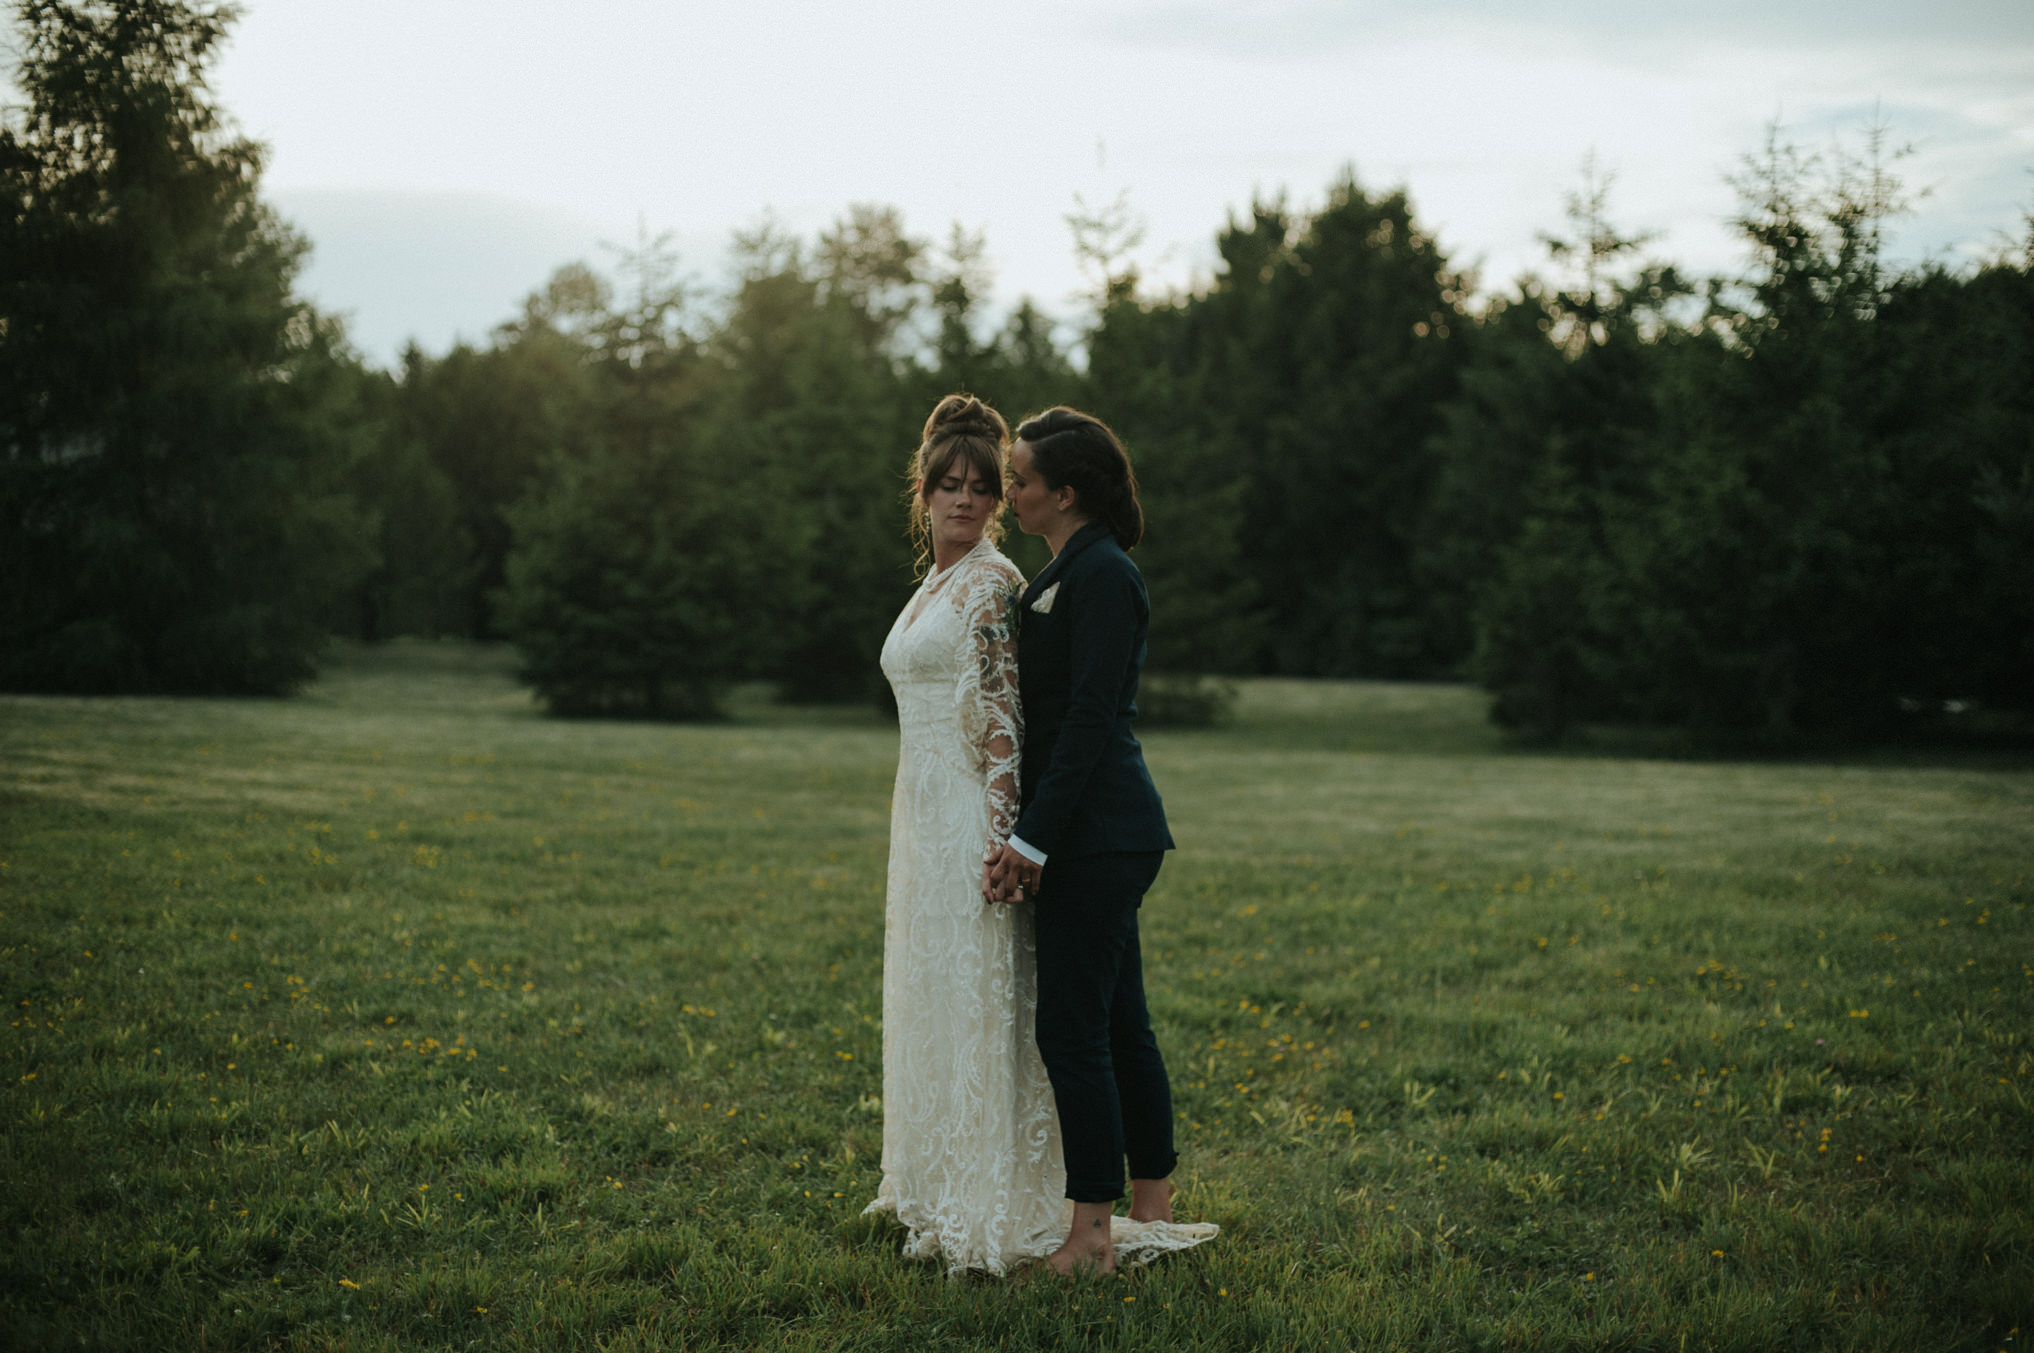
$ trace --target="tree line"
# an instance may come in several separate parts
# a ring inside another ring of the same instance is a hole
[[[772,679],[794,700],[879,698],[876,651],[915,579],[901,501],[917,424],[940,393],[968,388],[1014,416],[1064,401],[1101,413],[1130,444],[1147,502],[1155,712],[1189,718],[1214,709],[1208,677],[1254,674],[1479,680],[1503,723],[1544,735],[1599,721],[1671,725],[1708,738],[1773,742],[1870,738],[1951,707],[2034,714],[2034,238],[1980,266],[1892,266],[1884,242],[1903,205],[1882,146],[1807,158],[1776,137],[1747,159],[1737,186],[1749,267],[1736,278],[1688,278],[1611,223],[1606,182],[1587,174],[1543,270],[1492,296],[1451,263],[1401,191],[1374,192],[1346,174],[1313,209],[1262,201],[1217,233],[1220,268],[1206,286],[1155,292],[1133,267],[1135,222],[1121,205],[1071,218],[1095,290],[1072,338],[1029,301],[992,325],[985,240],[956,227],[937,245],[913,235],[895,209],[864,204],[809,239],[767,223],[735,237],[730,285],[701,293],[657,238],[641,238],[605,270],[565,265],[486,341],[372,370],[292,287],[307,246],[260,201],[261,147],[233,134],[203,78],[233,11],[169,0],[16,4],[24,106],[0,133],[0,688],[25,691],[282,692],[308,679],[327,636],[455,635],[515,642],[531,683],[559,713],[701,716],[735,680]],[[1035,541],[1008,545],[1028,570],[1043,563]]]

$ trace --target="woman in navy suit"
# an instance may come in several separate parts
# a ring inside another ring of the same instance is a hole
[[[1109,1216],[1123,1191],[1127,1155],[1134,1221],[1172,1221],[1169,1177],[1175,1166],[1169,1081],[1144,1003],[1137,911],[1172,843],[1161,801],[1131,730],[1149,622],[1147,589],[1127,553],[1144,531],[1134,474],[1122,444],[1102,421],[1069,408],[1054,408],[1021,424],[1009,458],[1007,501],[1022,531],[1045,537],[1055,556],[1019,597],[1019,682],[1026,724],[1021,756],[1021,812],[1009,842],[985,863],[984,893],[995,901],[1035,898],[1038,992],[1036,1040],[1054,1090],[1074,1212],[1070,1236],[1050,1260],[1062,1274],[1084,1266],[1113,1271]]]

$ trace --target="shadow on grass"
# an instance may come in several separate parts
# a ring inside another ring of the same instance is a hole
[[[1806,739],[1787,745],[1705,740],[1680,728],[1631,725],[1586,725],[1557,740],[1508,733],[1504,739],[1506,749],[1529,754],[1625,760],[1664,760],[1722,764],[2006,770],[2034,769],[2034,733],[2008,722],[1985,723],[1940,718],[1913,723],[1870,742]]]
[[[2034,731],[1943,717],[1905,730],[1896,738],[1864,747],[1808,746],[1792,749],[1725,747],[1702,743],[1680,729],[1590,724],[1555,740],[1530,738],[1506,731],[1489,720],[1489,694],[1464,683],[1277,678],[1239,680],[1232,716],[1212,728],[1139,729],[1141,737],[1269,749],[1354,754],[1486,757],[1511,755],[1616,760],[1680,760],[1713,763],[2034,769]],[[515,719],[544,718],[543,706],[517,679],[518,656],[511,645],[405,638],[376,644],[336,643],[303,700],[337,709],[410,708],[457,709]],[[780,702],[771,683],[751,682],[731,686],[722,702],[723,723],[754,727],[805,726],[879,728],[895,722],[871,703],[816,704]]]
[[[519,657],[512,645],[450,640],[398,639],[373,644],[337,640],[322,658],[316,680],[298,697],[308,703],[343,710],[369,710],[377,708],[454,709],[525,718],[542,716],[542,706],[518,678]]]

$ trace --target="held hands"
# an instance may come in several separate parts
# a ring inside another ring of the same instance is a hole
[[[1042,878],[1042,866],[1026,858],[1005,843],[985,856],[981,888],[985,903],[1016,903],[1036,897]]]

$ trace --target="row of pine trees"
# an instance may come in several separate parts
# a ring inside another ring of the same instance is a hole
[[[918,425],[939,394],[964,387],[1016,416],[1064,401],[1107,417],[1133,449],[1151,526],[1139,553],[1156,609],[1151,664],[1161,713],[1206,714],[1208,677],[1249,674],[1479,680],[1503,723],[1546,736],[1601,722],[1665,725],[1708,739],[1780,744],[1871,739],[1954,709],[2006,721],[2034,713],[2034,240],[1981,266],[1891,266],[1884,237],[1903,207],[1883,144],[1807,158],[1776,138],[1747,159],[1738,187],[1748,268],[1737,278],[1688,278],[1611,224],[1605,180],[1587,172],[1543,272],[1492,296],[1452,265],[1404,196],[1342,178],[1312,210],[1263,201],[1218,232],[1219,270],[1205,287],[1159,294],[1136,274],[1134,221],[1121,205],[1072,218],[1093,303],[1069,326],[1026,304],[992,325],[984,240],[957,229],[935,247],[886,207],[856,206],[814,239],[765,225],[736,236],[731,284],[706,294],[654,237],[597,270],[564,266],[486,343],[371,370],[292,288],[307,246],[260,201],[261,148],[231,132],[203,79],[231,13],[174,0],[16,5],[23,110],[0,130],[0,689],[50,692],[282,692],[308,679],[330,636],[452,635],[515,642],[530,682],[558,712],[692,718],[710,713],[730,682],[767,678],[796,700],[879,699],[877,649],[915,578],[901,495]],[[1042,563],[1035,541],[1008,545],[1029,569]]]

